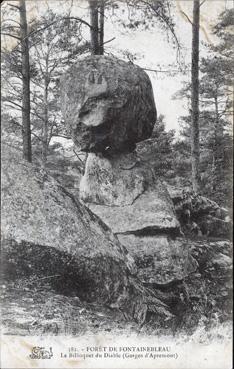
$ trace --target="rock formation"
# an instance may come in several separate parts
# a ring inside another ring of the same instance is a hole
[[[141,322],[145,320],[147,311],[155,311],[167,316],[172,316],[164,303],[146,289],[135,277],[136,269],[134,261],[131,256],[109,229],[99,218],[77,200],[42,169],[24,161],[21,157],[20,153],[10,147],[3,145],[2,154],[2,219],[1,224],[3,271],[6,281],[35,276],[40,279],[55,277],[51,283],[61,293],[75,294],[84,300],[116,307],[122,311],[127,317]]]
[[[93,213],[99,216],[111,229],[121,242],[136,259],[141,269],[138,274],[142,281],[162,285],[175,281],[181,280],[196,268],[195,263],[188,253],[188,248],[176,237],[180,235],[180,226],[174,211],[173,204],[167,191],[157,176],[147,164],[139,160],[135,151],[136,143],[149,138],[156,120],[156,112],[150,80],[145,72],[137,66],[113,58],[102,56],[91,56],[79,62],[68,71],[62,81],[62,98],[65,121],[70,129],[75,143],[81,150],[89,152],[86,164],[85,173],[80,184],[80,196]]]
[[[168,190],[174,204],[176,213],[184,233],[189,233],[195,235],[199,235],[210,236],[220,238],[231,238],[232,236],[233,223],[228,211],[226,208],[221,207],[215,202],[190,190],[187,190],[179,188],[175,188],[168,186]]]
[[[80,61],[69,69],[67,73],[63,76],[61,83],[62,87],[62,107],[66,123],[70,129],[74,141],[81,150],[89,152],[104,152],[121,151],[133,149],[136,143],[146,138],[150,137],[156,118],[156,112],[151,84],[148,76],[143,70],[138,67],[120,60],[103,56],[91,56]]]

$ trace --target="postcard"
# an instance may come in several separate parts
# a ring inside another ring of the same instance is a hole
[[[5,369],[26,368],[87,368],[230,369],[232,365],[232,176],[233,64],[234,10],[232,0],[4,0],[1,4],[2,71],[1,76],[2,127],[1,136],[1,367]]]

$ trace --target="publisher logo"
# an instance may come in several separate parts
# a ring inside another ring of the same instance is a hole
[[[32,348],[32,351],[30,355],[28,356],[32,359],[51,359],[51,358],[53,355],[52,349],[50,346],[49,350],[46,350],[45,347],[36,346]]]

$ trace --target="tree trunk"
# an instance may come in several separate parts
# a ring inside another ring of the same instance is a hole
[[[43,95],[44,111],[43,129],[42,140],[43,138],[42,147],[42,161],[44,166],[46,165],[47,159],[48,139],[49,118],[48,115],[48,89],[50,81],[49,68],[49,51],[45,59],[45,64],[44,83],[44,97]]]
[[[193,15],[192,38],[192,92],[191,96],[192,116],[191,139],[191,151],[192,173],[192,178],[193,190],[198,193],[200,185],[200,173],[199,166],[200,162],[199,127],[199,29],[200,7],[200,0],[193,0]]]
[[[213,190],[216,190],[216,182],[222,175],[222,168],[223,148],[223,128],[221,124],[220,125],[219,113],[218,96],[218,92],[217,95],[214,97],[215,113],[214,142],[214,149],[213,147],[214,154],[213,152],[214,158],[214,170],[215,180],[213,184]]]
[[[104,54],[104,44],[103,46],[104,40],[104,13],[105,9],[104,4],[104,0],[100,0],[99,15],[99,54],[102,55]]]
[[[28,36],[26,11],[25,0],[20,0],[20,20],[21,42],[22,66],[22,81],[23,85],[22,92],[22,127],[23,149],[23,158],[30,162],[32,161],[31,138],[30,115],[30,70],[29,57]]]
[[[90,27],[91,45],[91,53],[94,55],[99,55],[100,51],[99,44],[99,40],[98,17],[98,2],[95,0],[89,0],[90,14],[90,21],[91,29]]]
[[[48,78],[46,74],[44,84],[44,115],[43,130],[43,134],[42,153],[42,160],[44,165],[46,164],[47,158],[48,139]]]
[[[218,106],[218,100],[216,95],[214,99],[215,109],[215,119],[214,136],[214,154],[215,162],[214,164],[215,172],[218,164],[218,149],[219,141],[218,143],[219,131],[219,123]]]

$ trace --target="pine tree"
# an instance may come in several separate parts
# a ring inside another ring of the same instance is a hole
[[[26,7],[25,0],[20,0],[18,5],[13,4],[9,4],[6,13],[10,13],[14,12],[13,18],[20,19],[18,20],[14,20],[14,25],[7,21],[3,22],[2,33],[3,35],[8,36],[18,41],[18,44],[15,48],[19,47],[17,58],[17,64],[16,66],[18,77],[22,86],[22,106],[20,102],[19,107],[21,111],[21,119],[23,150],[23,158],[31,163],[32,159],[31,136],[30,105],[30,75],[29,52],[28,30],[27,17]]]
[[[228,32],[228,28],[233,22],[232,9],[221,14],[219,23],[215,26],[214,31],[221,40],[214,46],[207,45],[207,50],[209,54],[206,58],[202,58],[200,64],[200,88],[199,92],[200,116],[199,120],[200,140],[200,157],[201,189],[204,194],[221,204],[227,204],[231,186],[232,143],[231,126],[231,120],[233,112],[232,105],[232,92],[231,88],[234,60],[230,49],[234,37],[231,32]],[[186,155],[189,155],[188,144],[192,126],[191,115],[181,117],[182,130],[181,133],[183,137],[184,146],[177,146],[177,150],[182,150],[183,154],[181,158],[181,162],[186,162]],[[177,93],[177,98],[187,98],[191,103],[191,84],[186,84],[183,89]],[[188,169],[180,171],[184,176],[188,175]],[[182,165],[182,169],[187,167]]]
[[[191,98],[191,112],[192,116],[191,127],[191,152],[192,174],[192,178],[193,190],[198,193],[200,185],[200,167],[199,169],[200,161],[200,153],[199,130],[199,38],[200,16],[200,0],[193,0],[193,13],[192,36],[192,63],[191,78],[192,76],[191,87],[192,91]]]

